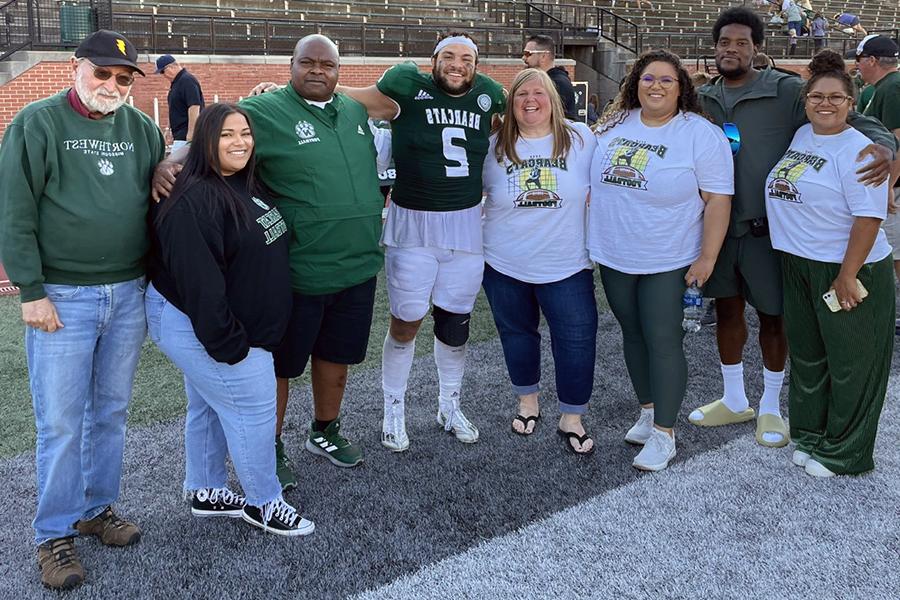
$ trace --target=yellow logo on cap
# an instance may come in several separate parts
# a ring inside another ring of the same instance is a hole
[[[116,45],[119,50],[122,54],[127,56],[125,44],[125,41],[121,39],[117,39],[116,41]]]

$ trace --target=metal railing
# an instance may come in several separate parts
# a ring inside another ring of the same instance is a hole
[[[677,54],[683,59],[693,59],[714,54],[715,48],[710,33],[645,32],[641,37],[641,52],[657,48],[665,48]],[[759,51],[776,58],[792,58],[801,59],[811,57],[816,51],[815,42],[817,38],[807,37],[795,38],[797,48],[791,54],[791,39],[787,36],[775,35],[765,37]],[[857,40],[846,38],[836,38],[826,37],[824,41],[826,46],[837,51],[843,55],[857,46]]]
[[[12,53],[24,48],[47,49],[73,47],[78,45],[85,36],[99,28],[108,28],[111,21],[112,5],[110,0],[64,0],[60,1],[42,0],[9,0],[0,5],[0,25],[3,29],[0,33],[0,61],[8,58]]]
[[[395,23],[312,22],[280,19],[265,19],[211,16],[160,15],[129,13],[115,13],[113,19],[112,28],[129,38],[140,51],[154,53],[248,54],[253,55],[290,54],[298,38],[315,33],[327,35],[337,43],[343,56],[428,56],[444,28]],[[466,28],[479,46],[480,55],[490,57],[520,56],[526,34],[525,30],[495,25]],[[562,36],[561,27],[557,27],[554,34]]]

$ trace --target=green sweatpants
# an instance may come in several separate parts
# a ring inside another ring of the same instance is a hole
[[[637,275],[628,274],[600,265],[601,279],[608,302],[622,329],[625,363],[640,405],[654,404],[654,423],[662,427],[673,428],[686,391],[687,366],[682,343],[684,332],[682,328],[683,309],[682,305],[687,267],[664,273]]]
[[[837,474],[858,474],[874,468],[873,454],[878,422],[885,396],[894,342],[895,289],[891,257],[862,266],[857,276],[869,292],[869,296],[851,311],[832,313],[822,299],[840,270],[839,264],[814,261],[784,253],[782,260],[784,284],[785,323],[790,352],[791,370],[789,393],[790,434],[799,449],[810,454],[822,464]]]

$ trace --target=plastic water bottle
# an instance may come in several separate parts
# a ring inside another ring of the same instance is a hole
[[[696,333],[701,329],[701,325],[700,320],[702,316],[703,296],[701,291],[694,282],[690,287],[686,288],[683,297],[683,318],[682,327],[685,332]]]

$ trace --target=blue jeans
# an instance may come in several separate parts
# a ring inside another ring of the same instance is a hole
[[[128,404],[131,397],[134,376],[146,330],[143,303],[145,280],[141,278],[114,284],[90,286],[45,284],[46,295],[54,305],[64,327],[51,334],[28,326],[25,332],[25,343],[36,426],[37,509],[33,523],[36,543],[77,534],[73,526],[76,521],[92,519],[115,502],[119,494]]]
[[[145,302],[149,336],[153,341],[183,373],[188,402],[185,429],[186,472],[183,490],[190,492],[205,488],[221,488],[227,484],[226,453],[230,454],[248,504],[259,506],[281,497],[281,486],[276,476],[275,451],[275,415],[276,399],[274,366],[271,353],[259,348],[251,348],[247,357],[235,366],[212,359],[196,336],[190,318],[166,300],[151,284],[148,288]]]
[[[544,314],[550,334],[560,412],[573,414],[585,414],[592,390],[598,320],[592,272],[586,269],[560,281],[542,284],[526,283],[500,273],[486,263],[484,272],[483,285],[498,330],[514,392],[519,396],[538,392],[540,388],[540,312]]]

